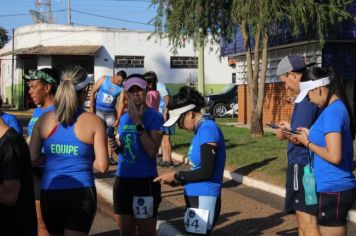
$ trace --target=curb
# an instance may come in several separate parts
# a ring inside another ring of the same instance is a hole
[[[271,184],[246,176],[226,170],[224,170],[224,178],[226,178],[235,181],[244,185],[265,191],[279,196],[284,198],[285,196],[285,188],[281,187]],[[187,163],[187,158],[181,155],[176,153],[172,153],[172,159],[177,160],[175,161]],[[347,218],[350,222],[356,223],[356,210],[349,210]]]
[[[95,182],[96,189],[98,194],[106,201],[112,205],[113,205],[113,189],[110,185],[99,179],[96,179]],[[169,223],[166,221],[162,220],[158,220],[156,225],[157,233],[158,236],[170,236],[174,235],[175,236],[179,236],[183,235],[183,234]]]

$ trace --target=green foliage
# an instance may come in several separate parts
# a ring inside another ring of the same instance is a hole
[[[286,154],[287,142],[283,141],[283,142],[277,140],[274,134],[268,132],[263,138],[255,139],[251,137],[249,129],[233,127],[226,125],[228,123],[237,119],[217,119],[217,122],[221,128],[225,138],[226,151],[227,155],[226,164],[226,168],[233,171],[237,170],[239,173],[246,174],[261,172],[275,179],[275,182],[283,183],[285,174],[285,169],[287,165],[287,159]],[[183,130],[177,129],[177,133],[171,136],[172,140],[172,151],[186,156],[189,148],[193,134]],[[247,169],[252,169],[248,172],[245,172]]]
[[[0,49],[7,43],[9,39],[7,31],[2,27],[0,27]]]
[[[174,48],[183,47],[188,40],[193,40],[195,46],[199,43],[203,43],[209,34],[211,41],[218,42],[222,36],[229,38],[245,20],[252,34],[256,34],[256,30],[259,26],[261,36],[279,23],[287,20],[289,21],[294,35],[298,35],[301,31],[313,33],[315,32],[322,43],[327,30],[333,25],[344,20],[353,17],[345,10],[352,2],[352,0],[327,0],[323,1],[317,0],[221,0],[217,1],[213,0],[152,0],[152,5],[157,6],[157,14],[152,21],[155,26],[155,30],[154,34],[160,37],[168,37],[170,43]]]

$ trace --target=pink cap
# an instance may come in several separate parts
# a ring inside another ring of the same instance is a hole
[[[124,90],[127,91],[134,85],[136,85],[145,90],[147,86],[147,82],[143,79],[139,77],[132,77],[130,78],[124,82],[123,87],[124,85]]]

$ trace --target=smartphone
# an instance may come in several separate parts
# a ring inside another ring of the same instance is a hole
[[[299,132],[298,131],[288,130],[282,130],[282,132],[283,132],[290,135],[299,134]]]
[[[115,128],[113,127],[108,127],[107,129],[107,133],[108,137],[113,138],[114,140],[115,136]]]
[[[274,129],[276,129],[281,128],[279,126],[273,123],[269,123],[271,124],[265,124],[268,126]]]

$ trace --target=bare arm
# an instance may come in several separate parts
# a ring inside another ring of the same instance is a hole
[[[124,90],[122,90],[119,96],[118,102],[117,105],[117,115],[115,123],[115,127],[117,127],[119,123],[119,122],[124,110],[124,104],[125,94]]]
[[[14,206],[16,203],[19,195],[21,183],[19,180],[15,179],[10,179],[12,180],[6,180],[1,184],[0,185],[0,203],[1,203],[8,206]]]
[[[325,160],[331,163],[336,165],[340,164],[340,163],[342,159],[342,138],[341,133],[337,132],[331,132],[326,134],[325,137],[326,145],[325,147],[321,147],[311,142],[310,141],[308,137],[309,130],[305,128],[298,128],[298,130],[301,133],[297,135],[293,135],[292,137],[305,146],[314,153],[316,154]]]
[[[41,150],[43,145],[43,141],[40,132],[41,119],[37,121],[33,129],[31,138],[30,142],[29,147],[31,158],[32,164],[35,165],[40,163],[44,160],[40,157],[44,155],[41,155]]]
[[[161,143],[162,137],[162,133],[158,131],[153,131],[149,132],[143,132],[140,136],[140,140],[143,146],[145,151],[148,153],[149,157],[155,158],[157,156]]]
[[[107,142],[107,138],[104,125],[99,118],[97,118],[95,124],[95,128],[96,126],[94,137],[94,145],[95,159],[93,164],[94,168],[100,172],[105,172],[107,171],[109,166],[108,155],[107,146],[108,146]]]
[[[168,110],[167,106],[169,101],[169,96],[167,95],[168,96],[164,96],[165,106],[163,115],[164,121],[167,121],[168,117]]]
[[[90,112],[93,113],[94,113],[95,109],[94,108],[94,104],[95,96],[97,92],[100,88],[105,79],[105,76],[102,76],[94,85],[92,89],[91,88],[90,99]]]

